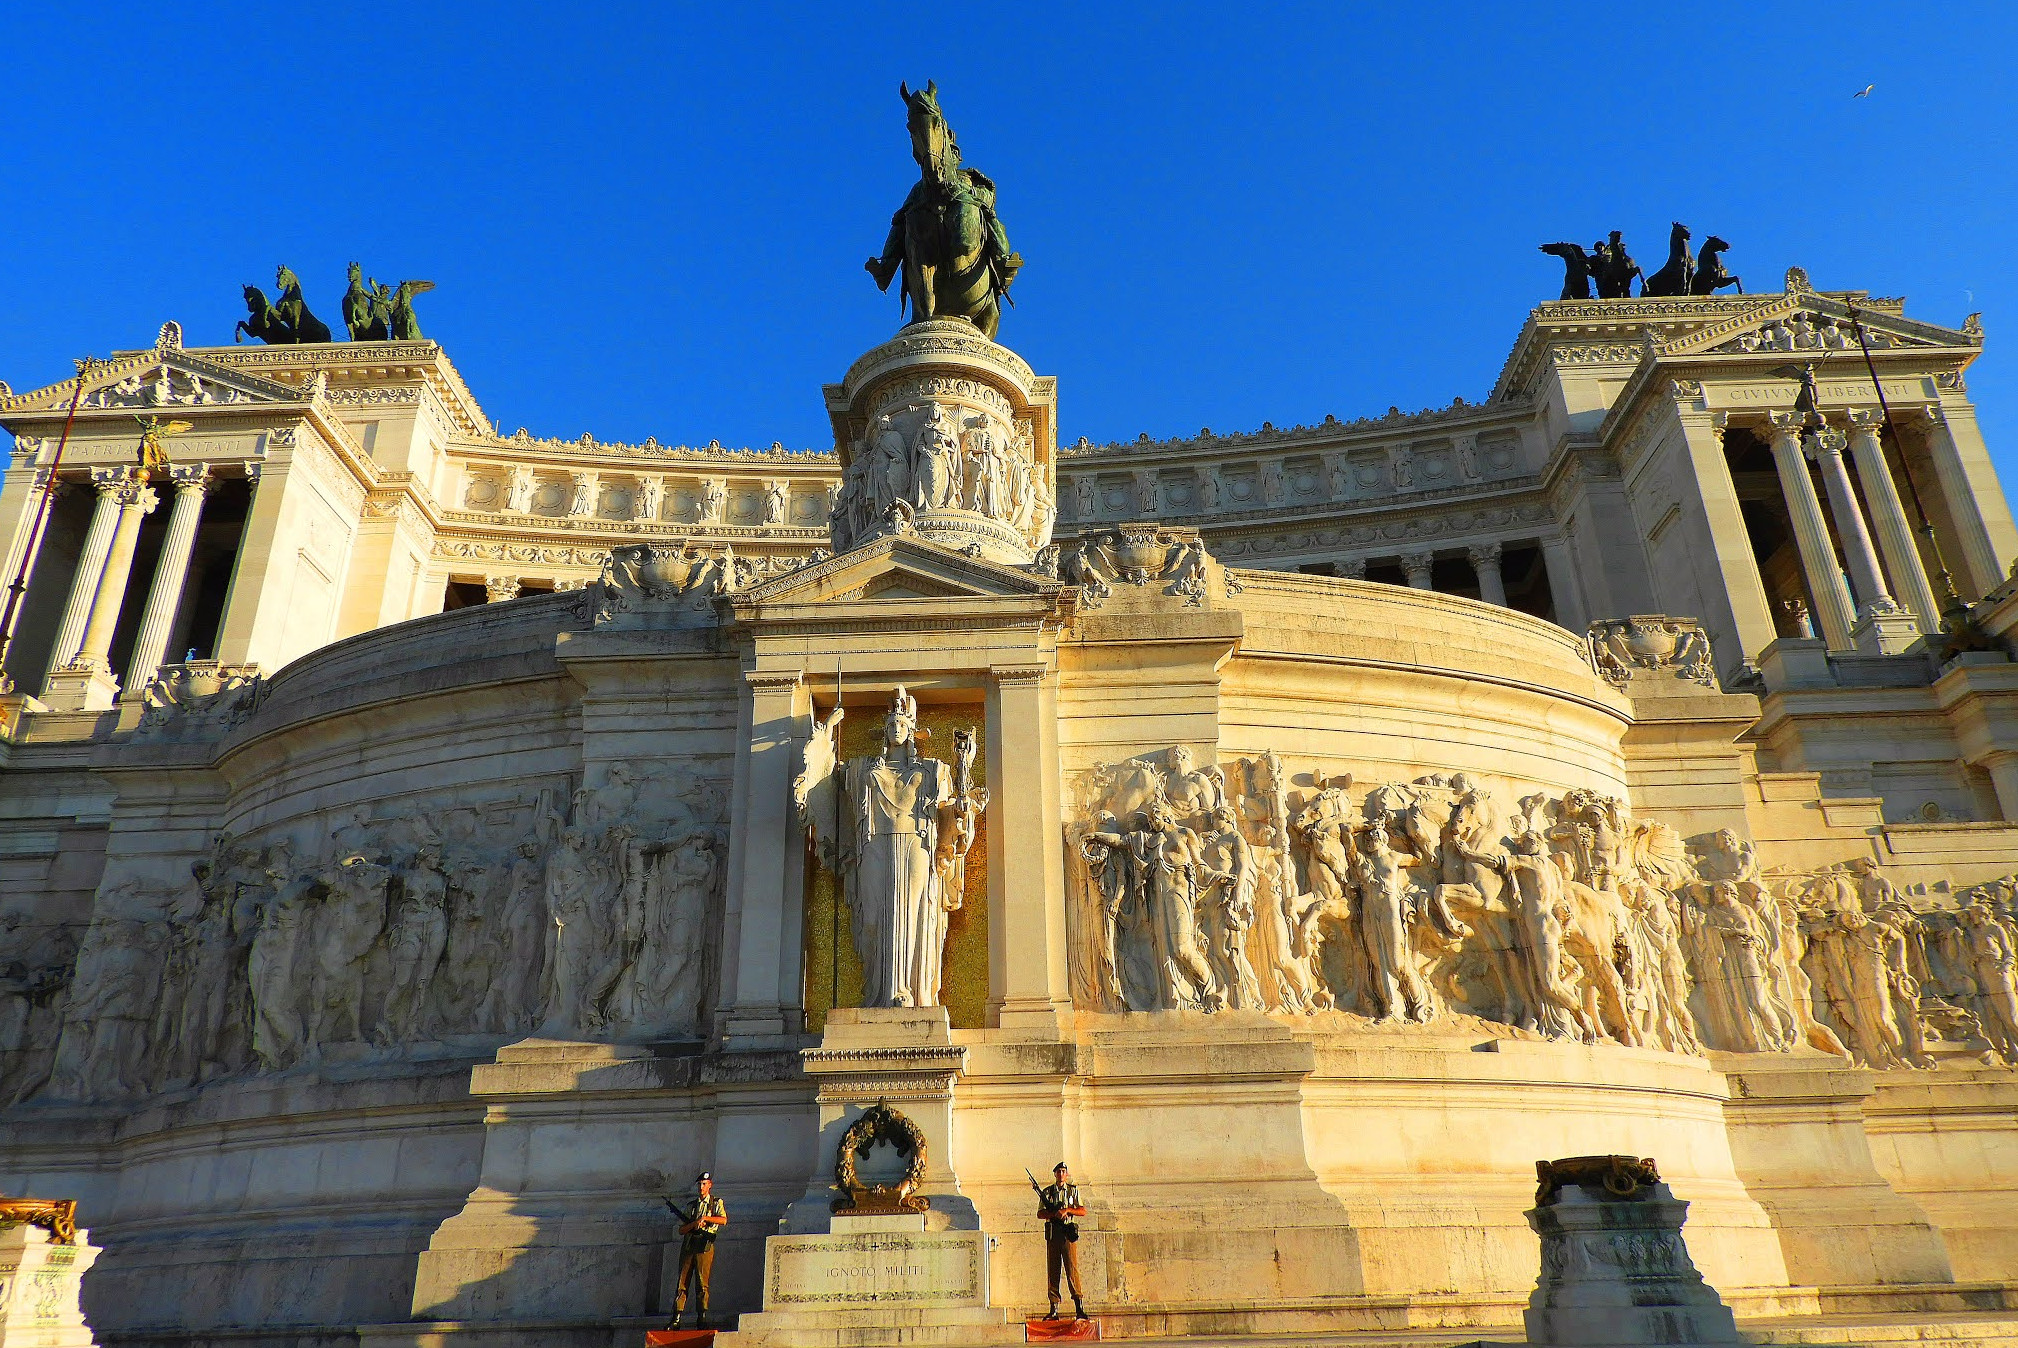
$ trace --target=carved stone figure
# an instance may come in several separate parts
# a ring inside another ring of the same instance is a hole
[[[961,504],[961,460],[960,447],[947,420],[945,409],[935,402],[927,407],[923,425],[918,429],[910,461],[910,472],[891,475],[889,479],[894,492],[896,482],[907,477],[915,481],[916,493],[914,503],[920,509],[958,508]]]
[[[951,765],[919,755],[916,700],[899,686],[883,721],[881,752],[841,762],[836,737],[844,710],[838,706],[807,744],[804,770],[794,783],[794,798],[825,862],[839,875],[852,916],[853,932],[864,970],[864,1001],[869,1006],[938,1005],[946,913],[959,905],[962,896],[946,893],[946,859],[941,856],[940,839],[965,802]]]
[[[763,508],[763,523],[773,525],[781,525],[788,522],[789,504],[789,497],[785,482],[774,480],[766,486]]]
[[[634,503],[634,513],[636,518],[643,521],[657,521],[663,512],[663,478],[655,474],[646,476],[641,482]]]
[[[160,976],[160,933],[151,923],[131,918],[100,916],[93,919],[80,946],[48,1089],[57,1098],[77,1100],[107,1099],[144,1093],[149,1083],[148,1038]]]
[[[1201,912],[1204,917],[1203,939],[1207,960],[1228,1007],[1258,1009],[1264,1005],[1260,986],[1248,957],[1248,934],[1255,924],[1259,870],[1253,847],[1241,833],[1234,811],[1223,803],[1209,812],[1208,829],[1201,840]]]
[[[1410,880],[1405,860],[1394,851],[1385,825],[1370,825],[1363,831],[1364,842],[1354,867],[1362,902],[1360,926],[1365,948],[1376,1021],[1404,1018],[1418,1023],[1430,1020],[1435,1011],[1417,970],[1408,931],[1416,916],[1410,898]]]
[[[543,961],[546,971],[544,1020],[539,1032],[544,1037],[571,1038],[597,1027],[587,997],[588,984],[597,970],[602,940],[595,913],[597,881],[592,871],[588,836],[577,824],[563,828],[548,854],[545,869],[545,893],[548,924]]]
[[[510,470],[507,486],[507,510],[516,513],[528,513],[532,511],[537,485],[533,469],[527,465],[514,465]]]
[[[904,295],[914,321],[943,317],[971,318],[984,336],[993,339],[999,327],[1000,303],[1023,263],[1020,255],[1010,250],[1005,231],[995,213],[995,184],[979,171],[963,167],[957,141],[939,109],[935,81],[916,93],[900,82],[914,157],[923,175],[894,216],[881,254],[864,265],[884,291],[901,268]]]
[[[291,1064],[307,1044],[307,1029],[302,1006],[302,990],[306,982],[308,922],[315,881],[310,873],[290,877],[276,870],[271,877],[281,888],[266,906],[251,943],[248,970],[253,1017],[251,1048],[263,1067],[272,1071]]]
[[[1581,299],[1588,300],[1592,298],[1591,279],[1592,261],[1580,245],[1566,242],[1539,245],[1540,251],[1557,257],[1565,263],[1565,278],[1559,300]]]
[[[1205,867],[1198,835],[1183,825],[1169,802],[1160,796],[1147,802],[1136,827],[1117,832],[1099,831],[1088,834],[1088,842],[1128,852],[1134,861],[1130,871],[1139,887],[1127,906],[1139,914],[1155,984],[1153,1004],[1130,1009],[1199,1007],[1212,1012],[1224,1006],[1224,996],[1203,956],[1196,919]]]
[[[447,877],[438,869],[439,855],[420,854],[399,870],[401,895],[390,923],[387,942],[391,960],[391,984],[386,1000],[381,1027],[381,1042],[411,1043],[420,1041],[427,1027],[428,993],[438,969],[448,938]]]
[[[2018,1063],[2018,936],[1993,913],[1988,900],[1979,895],[1959,905],[1957,929],[1963,956],[1975,984],[1983,1010],[1980,1019],[1985,1036],[2007,1061]]]
[[[316,925],[313,980],[307,1036],[310,1044],[362,1043],[366,964],[374,944],[385,929],[387,890],[393,874],[390,869],[360,856],[345,857],[331,873]]]
[[[703,480],[700,491],[696,499],[697,518],[700,522],[709,523],[720,522],[727,499],[726,487],[720,479],[710,478]]]

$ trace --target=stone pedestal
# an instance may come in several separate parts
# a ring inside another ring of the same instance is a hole
[[[1858,652],[1865,655],[1897,655],[1905,652],[1921,639],[1919,623],[1911,613],[1901,609],[1881,610],[1867,605],[1851,633],[1853,643]]]
[[[1676,1199],[1665,1183],[1656,1182],[1624,1196],[1600,1183],[1568,1183],[1545,1195],[1526,1216],[1541,1241],[1541,1273],[1524,1316],[1529,1344],[1591,1346],[1733,1344],[1740,1342],[1732,1313],[1695,1268],[1681,1233],[1689,1204]]]
[[[64,668],[48,673],[41,699],[55,710],[92,712],[110,710],[116,705],[120,692],[120,684],[102,664],[85,662],[81,657]]]
[[[872,1345],[902,1343],[982,1344],[1020,1341],[1021,1325],[990,1305],[989,1258],[994,1245],[952,1169],[953,1092],[967,1049],[952,1044],[945,1007],[834,1010],[820,1048],[803,1050],[806,1069],[819,1080],[820,1158],[804,1197],[787,1212],[781,1231],[765,1243],[763,1313],[741,1317],[738,1332],[725,1338],[723,1348],[749,1345]],[[900,1112],[924,1139],[923,1175],[912,1195],[925,1203],[923,1211],[833,1210],[844,1199],[833,1183],[838,1152],[851,1125],[877,1104]]]
[[[90,1348],[96,1342],[80,1311],[80,1282],[99,1252],[88,1242],[88,1232],[78,1229],[74,1243],[57,1243],[47,1229],[26,1224],[0,1230],[0,1348]]]

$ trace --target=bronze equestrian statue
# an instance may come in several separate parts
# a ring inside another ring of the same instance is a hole
[[[1612,230],[1608,240],[1594,244],[1595,263],[1593,271],[1600,299],[1630,298],[1632,278],[1640,275],[1641,270],[1624,248],[1621,231]]]
[[[274,307],[293,336],[291,340],[297,343],[329,343],[332,339],[331,330],[308,310],[303,297],[299,280],[289,267],[282,265],[277,268],[276,283],[280,293]]]
[[[1683,296],[1690,293],[1697,262],[1688,246],[1691,235],[1689,229],[1680,222],[1672,222],[1669,257],[1663,267],[1643,280],[1641,294],[1647,297]]]
[[[1587,300],[1592,298],[1591,281],[1594,261],[1579,244],[1566,242],[1539,245],[1539,251],[1561,258],[1565,265],[1565,278],[1560,300],[1580,299]]]
[[[348,287],[341,306],[351,341],[381,341],[390,339],[389,305],[382,310],[373,289],[363,283],[360,264],[352,261],[348,266]]]
[[[967,317],[992,341],[999,327],[1000,305],[1023,262],[1019,254],[1011,252],[1003,226],[995,213],[995,184],[979,171],[961,166],[958,142],[939,109],[935,80],[917,93],[900,81],[914,156],[922,175],[894,216],[881,256],[864,264],[883,291],[901,268],[904,300],[908,302],[912,322],[944,317]]]
[[[1721,255],[1731,245],[1713,234],[1705,243],[1701,250],[1690,291],[1693,295],[1714,295],[1718,289],[1728,286],[1735,287],[1739,296],[1744,294],[1740,278],[1728,272],[1723,265]]]

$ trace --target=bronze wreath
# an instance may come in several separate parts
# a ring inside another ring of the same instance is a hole
[[[838,1145],[835,1168],[835,1187],[847,1196],[836,1202],[836,1211],[848,1208],[890,1211],[922,1211],[929,1205],[926,1199],[911,1195],[924,1178],[927,1160],[927,1139],[913,1121],[880,1099],[848,1128]],[[879,1142],[887,1142],[908,1156],[906,1173],[893,1185],[865,1185],[857,1174],[857,1155],[874,1147]]]

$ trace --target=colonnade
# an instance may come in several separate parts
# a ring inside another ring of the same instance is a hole
[[[1852,409],[1845,418],[1847,429],[1831,426],[1809,427],[1799,412],[1771,412],[1764,423],[1807,588],[1813,600],[1813,627],[1831,650],[1883,649],[1875,634],[1889,619],[1899,626],[1909,622],[1916,634],[1940,631],[1942,614],[1881,440],[1885,417],[1878,409]],[[1815,463],[1829,500],[1826,514],[1808,466]],[[1861,502],[1844,457],[1846,447],[1855,463]]]
[[[1580,589],[1568,573],[1566,551],[1552,540],[1542,540],[1538,545],[1560,624],[1581,634],[1588,619],[1577,599]],[[1476,578],[1480,600],[1499,606],[1509,606],[1503,571],[1504,546],[1499,540],[1467,545],[1461,550]],[[1433,549],[1400,554],[1392,559],[1400,567],[1410,588],[1434,592],[1433,569],[1440,553]],[[1389,560],[1377,557],[1355,557],[1334,562],[1335,573],[1343,577],[1364,580],[1370,563]]]
[[[68,588],[45,670],[43,700],[64,710],[101,710],[109,708],[123,687],[109,662],[114,635],[128,596],[139,535],[144,519],[159,507],[164,487],[173,499],[152,583],[149,587],[123,685],[132,694],[147,686],[160,667],[182,598],[206,500],[216,481],[207,463],[187,463],[156,470],[151,479],[128,467],[92,468],[88,483],[96,491],[96,502]],[[19,538],[11,549],[18,567],[21,550],[33,546],[39,551],[43,540]],[[257,465],[247,465],[248,474],[257,477]]]

